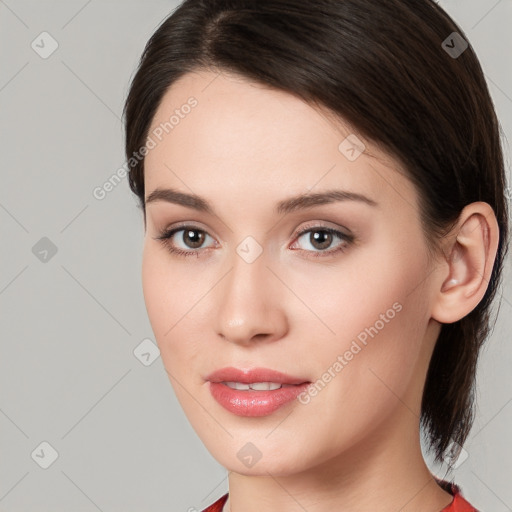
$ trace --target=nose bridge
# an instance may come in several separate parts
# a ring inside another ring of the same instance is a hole
[[[267,252],[253,237],[246,237],[235,249],[229,260],[230,270],[218,287],[216,299],[218,305],[217,312],[217,332],[230,341],[243,342],[249,341],[256,335],[261,334],[274,335],[283,325],[283,312],[280,308],[279,296],[272,280],[276,280],[271,271],[266,266],[270,264]]]
[[[232,307],[243,310],[247,305],[251,305],[253,310],[258,307],[258,303],[265,302],[265,283],[267,283],[270,272],[267,266],[269,262],[262,247],[255,241],[245,240],[238,245],[235,250],[230,259],[230,267],[232,269],[228,275],[223,286],[221,304],[228,304]]]

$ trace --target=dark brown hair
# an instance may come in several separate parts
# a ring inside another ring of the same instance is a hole
[[[144,160],[132,158],[146,143],[151,122],[167,89],[185,73],[202,69],[229,72],[294,95],[313,105],[323,106],[400,161],[420,194],[422,222],[429,245],[436,249],[441,238],[454,225],[463,207],[477,200],[489,203],[498,219],[500,242],[486,294],[476,308],[460,321],[443,325],[430,363],[422,399],[421,424],[427,434],[428,447],[435,452],[435,460],[440,462],[452,440],[462,446],[470,431],[474,416],[475,377],[478,354],[494,323],[490,316],[491,304],[500,283],[503,263],[508,246],[508,208],[505,196],[505,177],[499,125],[482,70],[474,51],[460,28],[433,0],[186,0],[165,19],[148,41],[131,84],[124,111],[126,126],[126,157],[134,162],[129,173],[130,188],[137,195],[145,216],[144,187]],[[449,52],[450,48],[461,49],[460,56]],[[452,39],[455,31],[461,38]]]

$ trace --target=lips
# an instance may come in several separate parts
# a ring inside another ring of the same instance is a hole
[[[266,368],[240,369],[228,367],[213,372],[207,376],[205,380],[209,381],[209,389],[214,399],[228,411],[239,416],[263,416],[268,415],[295,399],[311,382],[304,379]]]

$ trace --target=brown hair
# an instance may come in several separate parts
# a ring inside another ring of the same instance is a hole
[[[324,106],[403,163],[409,178],[419,191],[423,226],[430,246],[437,250],[439,240],[454,224],[465,205],[482,200],[492,206],[498,220],[500,241],[488,288],[479,305],[460,321],[443,325],[432,356],[422,398],[421,424],[427,432],[429,448],[434,450],[436,462],[442,459],[451,440],[463,445],[473,424],[475,375],[479,351],[491,330],[490,308],[501,278],[503,261],[508,248],[508,208],[505,196],[505,176],[498,121],[482,70],[474,51],[460,28],[433,0],[186,0],[165,19],[148,41],[131,84],[124,111],[126,126],[126,156],[129,160],[146,142],[152,120],[167,89],[185,73],[202,69],[228,71],[297,96],[310,104]],[[138,197],[145,216],[144,185],[144,162],[141,158],[129,171],[129,187]],[[451,47],[463,52],[459,55],[448,52]]]

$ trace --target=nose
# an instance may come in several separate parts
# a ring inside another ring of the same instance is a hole
[[[262,342],[271,342],[282,338],[287,331],[288,327],[287,317],[285,309],[285,288],[273,271],[269,268],[267,259],[262,255],[250,263],[235,253],[230,270],[215,289],[215,301],[214,310],[216,314],[215,326],[217,334],[227,341],[242,345],[249,345],[258,340]]]

